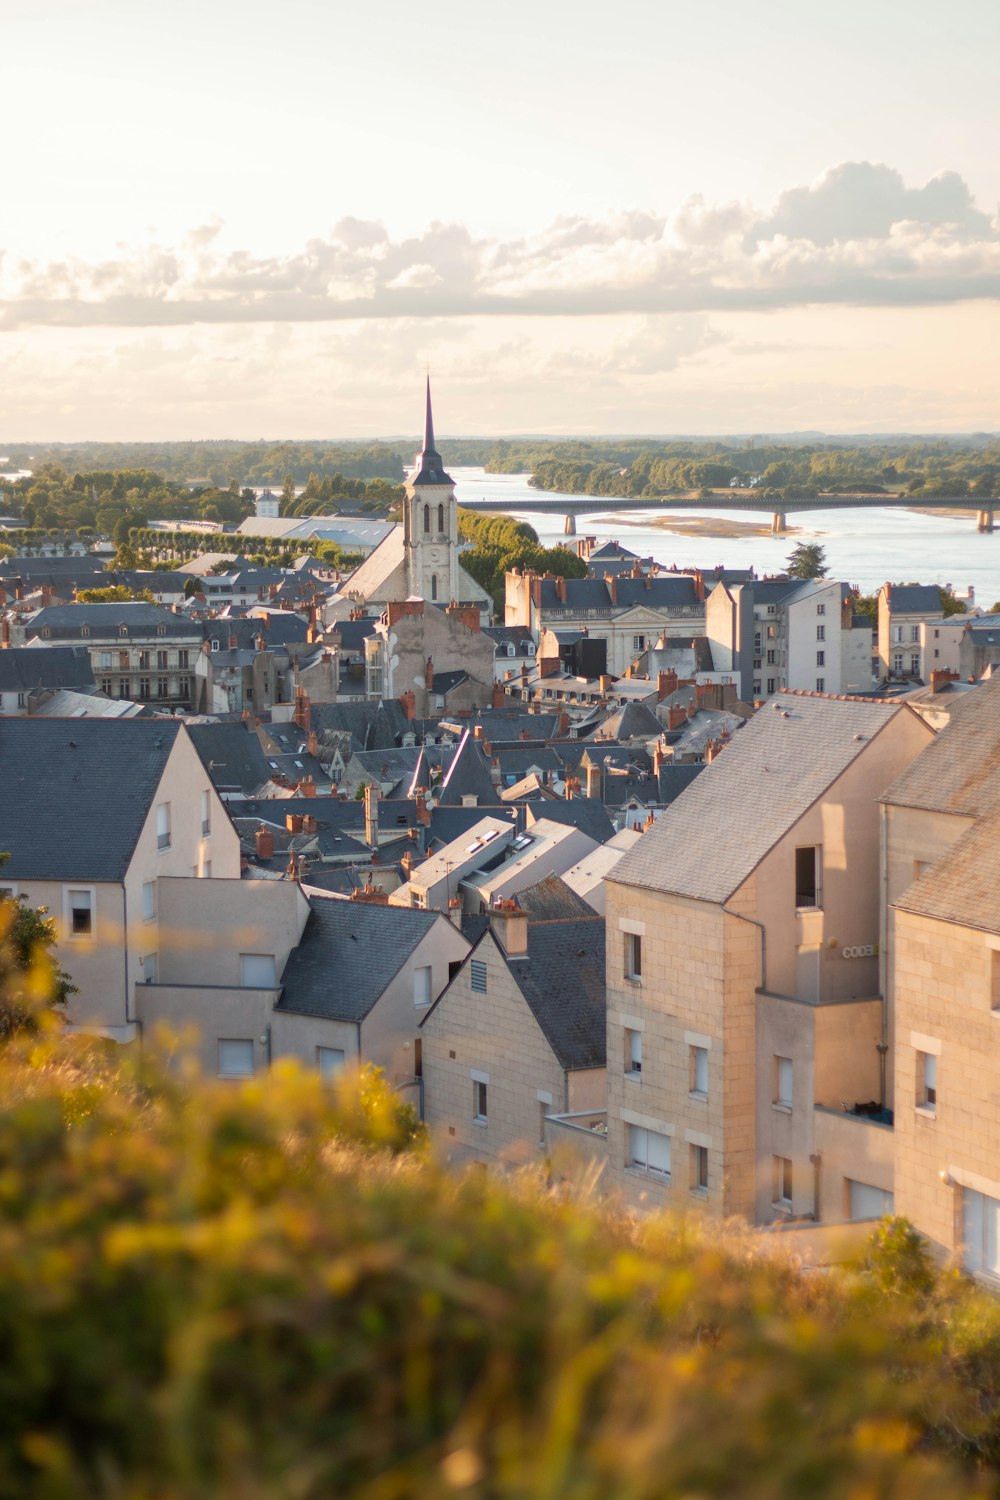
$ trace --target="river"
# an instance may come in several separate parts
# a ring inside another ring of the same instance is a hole
[[[577,534],[615,540],[642,556],[651,556],[662,565],[710,569],[722,563],[734,568],[754,567],[759,575],[779,572],[793,546],[799,541],[818,542],[824,547],[830,576],[857,586],[863,594],[875,593],[884,581],[947,584],[962,592],[973,585],[977,604],[986,610],[1000,598],[1000,530],[992,534],[977,533],[975,511],[962,518],[897,510],[850,510],[792,513],[788,519],[793,532],[782,536],[741,535],[736,537],[676,534],[669,529],[672,517],[716,518],[724,528],[736,521],[758,520],[758,513],[691,509],[653,520],[648,510],[601,512],[599,499],[576,495],[565,498],[591,504],[594,509],[576,517]],[[529,522],[547,546],[564,540],[564,516],[554,512],[518,512],[518,500],[545,495],[529,486],[529,474],[501,475],[470,467],[451,469],[460,503],[482,499]],[[769,524],[771,514],[760,512],[758,521]]]

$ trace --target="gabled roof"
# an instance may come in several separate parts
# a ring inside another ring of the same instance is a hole
[[[605,842],[614,835],[614,827],[603,804],[599,799],[582,796],[575,796],[570,799],[526,804],[526,822],[528,827],[540,819],[573,827],[600,843]]]
[[[403,564],[405,555],[404,542],[404,527],[398,522],[389,533],[350,576],[342,586],[342,592],[358,596],[366,600],[370,598],[380,599],[379,590],[383,588],[392,575]]]
[[[498,805],[499,799],[475,740],[467,730],[455,748],[436,799],[443,805],[461,805],[464,796],[476,795],[480,806]]]
[[[950,850],[916,881],[895,904],[899,910],[995,934],[1000,932],[1000,811],[995,810],[984,816],[957,841]]]
[[[214,785],[218,788],[238,788],[245,793],[252,793],[269,780],[270,770],[264,751],[256,735],[248,731],[243,721],[191,724],[187,729],[197,752]]]
[[[598,729],[596,739],[604,740],[628,741],[634,739],[648,739],[658,737],[664,727],[646,703],[632,703],[628,704],[605,721]]]
[[[519,891],[516,898],[518,907],[529,915],[529,922],[584,919],[591,919],[595,914],[593,910],[560,876],[551,875],[533,885]]]
[[[614,869],[610,878],[617,883],[721,904],[732,895],[779,840],[898,713],[909,711],[897,704],[782,692],[751,719],[735,740],[698,777]]]
[[[44,607],[34,612],[26,621],[26,632],[38,637],[44,629],[50,630],[53,636],[64,639],[82,639],[85,626],[96,637],[122,636],[127,639],[134,637],[144,639],[159,634],[190,639],[198,635],[199,625],[163,606],[141,602],[112,603],[71,603]]]
[[[889,804],[957,815],[979,816],[991,810],[1000,798],[1000,678],[992,678],[956,699],[948,707],[952,716],[948,724],[886,791],[881,800]]]
[[[310,898],[311,911],[298,946],[291,952],[282,975],[283,993],[275,1009],[343,1021],[362,1021],[415,950],[441,916],[436,913],[343,900],[314,894]]]
[[[3,866],[3,877],[15,880],[75,880],[91,882],[119,881],[125,876],[168,758],[184,726],[176,719],[145,720],[0,718],[0,847],[12,857]]]
[[[567,920],[532,922],[528,923],[528,953],[526,958],[505,958],[507,966],[560,1065],[567,1070],[604,1067],[606,1062],[605,918],[592,916]],[[480,941],[492,941],[491,933]]]
[[[293,643],[305,643],[308,635],[308,623],[292,611],[270,611],[267,617],[250,615],[241,617],[232,615],[201,621],[204,641],[218,640],[220,650],[227,650],[230,637],[234,636],[240,649],[256,650],[256,637],[263,637],[265,650]]]

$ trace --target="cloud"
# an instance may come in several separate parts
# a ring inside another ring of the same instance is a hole
[[[764,213],[743,202],[712,205],[694,196],[671,219],[637,210],[602,217],[563,217],[536,234],[506,241],[477,238],[462,224],[434,222],[420,235],[394,241],[381,223],[348,217],[292,253],[270,256],[224,247],[224,227],[214,221],[194,228],[179,247],[149,244],[104,261],[29,262],[0,253],[0,330],[36,325],[76,327],[325,322],[349,319],[443,318],[484,315],[703,314],[770,310],[815,304],[893,307],[946,304],[1000,297],[1000,222],[978,209],[966,184],[955,172],[944,172],[917,188],[907,187],[899,173],[884,164],[848,162],[835,167],[812,185],[789,188]]]

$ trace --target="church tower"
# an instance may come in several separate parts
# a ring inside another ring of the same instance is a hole
[[[442,459],[435,446],[429,377],[427,377],[423,448],[415,457],[413,471],[405,481],[404,542],[408,594],[444,605],[460,597],[458,554],[457,508],[454,482],[444,469]]]

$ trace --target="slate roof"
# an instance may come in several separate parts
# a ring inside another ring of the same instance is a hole
[[[954,846],[913,884],[895,905],[900,910],[991,933],[1000,933],[1000,811],[995,810],[982,818],[958,840]]]
[[[0,846],[12,856],[2,869],[5,880],[76,880],[92,882],[119,881],[124,877],[171,751],[183,726],[175,719],[145,720],[59,719],[33,718],[0,718]]]
[[[467,730],[456,747],[444,775],[442,783],[437,793],[437,800],[443,805],[461,805],[463,796],[470,795],[476,796],[481,807],[497,805],[500,800],[482,756],[478,752],[478,744]]]
[[[469,680],[469,674],[463,670],[455,670],[451,671],[441,672],[432,674],[432,692],[438,695],[446,695],[464,682]]]
[[[682,575],[673,576],[661,573],[642,578],[620,577],[617,582],[617,608],[645,605],[654,608],[684,608],[697,609],[704,603],[699,598],[693,577]]]
[[[605,918],[592,916],[567,920],[528,922],[528,954],[526,958],[506,958],[507,966],[561,1066],[568,1071],[606,1066]]]
[[[85,647],[21,647],[0,650],[0,692],[30,692],[37,688],[94,689],[95,683],[89,653]]]
[[[402,735],[409,730],[419,733],[419,722],[408,720],[401,704],[396,700],[365,700],[353,703],[311,704],[311,726],[322,737],[324,733],[350,733],[352,750],[358,752],[371,750],[395,748]]]
[[[885,792],[881,800],[889,804],[967,816],[979,816],[991,810],[1000,798],[1000,677],[996,677],[957,698],[949,706],[952,717],[947,725]]]
[[[379,591],[404,560],[404,527],[398,522],[389,533],[350,576],[343,586],[342,592],[359,595],[363,599],[380,598]]]
[[[364,655],[364,640],[374,633],[379,622],[377,616],[365,616],[359,619],[336,622],[328,628],[339,633],[342,653],[354,653]]]
[[[246,793],[252,793],[269,780],[270,770],[264,751],[256,735],[248,731],[243,721],[232,722],[191,724],[188,731],[197,752],[216,788],[238,788]]]
[[[143,602],[51,605],[35,611],[26,622],[26,633],[36,637],[47,627],[53,636],[66,640],[84,639],[81,633],[85,625],[95,638],[118,637],[123,627],[127,633],[122,639],[138,638],[144,640],[160,633],[160,627],[165,636],[189,639],[197,635],[198,626],[185,617],[174,613],[168,608]]]
[[[258,616],[227,616],[201,622],[204,641],[218,640],[220,650],[226,650],[231,636],[237,637],[238,649],[256,650],[255,641],[257,636],[263,637],[266,650],[289,644],[306,642],[308,633],[307,621],[290,611],[272,611],[266,618]]]
[[[737,738],[664,813],[615,868],[610,878],[617,883],[721,904],[733,894],[775,844],[898,713],[908,711],[901,705],[782,692],[751,719]]]
[[[599,799],[582,796],[575,796],[568,800],[552,800],[526,805],[527,827],[540,818],[575,828],[602,844],[612,837],[615,831],[604,805]]]
[[[597,738],[622,741],[641,738],[646,739],[659,736],[663,727],[653,711],[644,703],[630,703],[602,723],[597,733]]]
[[[928,614],[943,613],[939,589],[935,585],[893,584],[887,600],[889,614],[906,613],[923,613]]]
[[[529,915],[529,922],[587,919],[594,917],[594,910],[558,875],[550,876],[518,892],[516,898],[518,907]]]
[[[310,898],[311,911],[298,946],[291,952],[282,975],[283,992],[275,1009],[342,1021],[362,1021],[438,919],[439,913],[341,900],[332,897],[316,896]]]
[[[682,794],[705,768],[704,763],[676,764],[668,763],[661,765],[658,776],[658,783],[661,805],[668,806]]]

